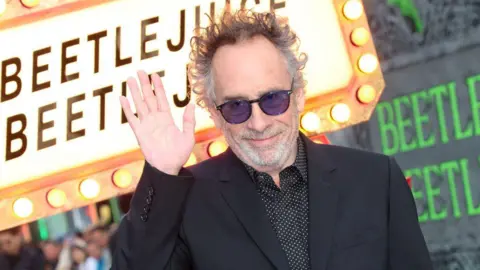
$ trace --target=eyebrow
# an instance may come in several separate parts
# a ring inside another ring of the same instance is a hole
[[[260,91],[260,92],[257,98],[259,98],[268,93],[273,91],[284,90],[290,90],[288,89],[282,89],[285,87],[280,87],[276,86],[274,87],[270,87],[264,90]],[[235,95],[231,96],[226,96],[224,97],[222,102],[225,102],[235,100],[249,100],[249,98],[245,96],[239,95]]]

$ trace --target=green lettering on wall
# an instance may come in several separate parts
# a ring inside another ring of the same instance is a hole
[[[460,165],[462,173],[462,178],[464,187],[467,210],[468,215],[472,216],[473,215],[480,215],[480,203],[476,207],[474,204],[471,189],[468,166],[468,159],[463,159],[461,160],[460,161]]]
[[[408,152],[416,149],[417,147],[415,136],[411,136],[411,143],[408,143],[405,134],[405,129],[409,128],[413,131],[413,125],[411,119],[404,118],[402,112],[402,104],[405,105],[406,109],[410,109],[411,105],[408,96],[401,96],[393,100],[393,104],[396,118],[397,119],[398,133],[398,138],[400,142],[400,150],[403,152]]]
[[[381,102],[377,104],[376,109],[379,128],[381,138],[382,150],[385,155],[393,155],[398,152],[399,148],[398,133],[396,127],[394,123],[394,114],[392,106],[389,102]]]
[[[480,135],[480,101],[477,95],[477,91],[476,86],[477,83],[480,83],[480,74],[478,74],[478,75],[467,78],[467,84],[469,92],[470,101],[472,112],[472,116],[475,129],[475,135]]]
[[[444,144],[449,142],[449,138],[447,130],[447,126],[445,118],[444,111],[443,96],[447,96],[447,90],[445,85],[439,85],[429,89],[429,93],[432,98],[432,102],[433,100],[436,105],[437,115],[437,120],[440,128],[441,140]]]
[[[420,100],[422,100],[426,103],[429,97],[428,96],[427,91],[423,90],[412,94],[411,99],[412,97],[412,106],[415,125],[418,141],[419,147],[424,148],[429,147],[435,144],[435,139],[434,132],[431,132],[429,136],[425,140],[425,136],[423,130],[423,125],[429,122],[430,118],[428,114],[422,114],[420,110]]]
[[[454,133],[455,139],[460,140],[468,138],[472,136],[473,134],[472,124],[471,123],[467,123],[465,130],[462,130],[461,116],[460,115],[458,103],[458,98],[456,94],[456,83],[451,81],[448,85],[451,106],[453,119],[454,129]]]
[[[447,211],[446,207],[437,212],[435,205],[435,197],[440,196],[440,188],[436,187],[433,187],[432,182],[432,174],[440,175],[441,171],[437,165],[428,165],[423,168],[423,174],[425,182],[425,187],[427,198],[430,217],[433,220],[438,220],[445,219],[447,215]]]
[[[455,173],[459,173],[459,169],[458,162],[456,161],[449,161],[441,164],[441,168],[442,172],[446,173],[451,197],[453,212],[454,216],[457,218],[461,217],[461,213],[460,206],[458,198],[455,177]]]
[[[423,203],[425,200],[424,195],[422,192],[415,189],[415,183],[419,183],[416,180],[422,179],[422,171],[418,168],[414,168],[406,170],[405,169],[404,175],[407,177],[412,177],[412,186],[411,188],[412,194],[416,202],[421,199],[421,204],[419,205],[426,205]],[[418,221],[422,223],[422,222],[426,222],[428,219],[428,213],[425,208],[424,208],[422,212],[418,214]]]
[[[388,0],[388,4],[393,5],[399,8],[402,15],[403,16],[411,19],[414,25],[415,29],[415,31],[419,33],[423,33],[424,29],[424,24],[414,3],[413,0]]]

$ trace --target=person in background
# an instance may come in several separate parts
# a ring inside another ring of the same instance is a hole
[[[90,231],[91,240],[98,246],[102,249],[102,253],[101,258],[103,263],[103,267],[102,270],[109,270],[111,266],[112,260],[112,255],[109,244],[110,242],[110,233],[109,229],[105,226],[98,226],[94,228]]]
[[[45,261],[40,250],[25,243],[19,227],[15,227],[0,232],[0,270],[44,270],[45,266]]]
[[[56,241],[52,240],[46,240],[41,244],[41,248],[43,255],[45,259],[45,270],[55,270],[57,269],[57,265],[59,261],[59,258],[63,248],[62,244]]]
[[[83,270],[101,270],[105,269],[104,262],[102,257],[103,253],[103,249],[97,244],[93,241],[91,241],[87,243],[87,248],[86,248],[88,255],[88,257],[85,262],[85,269]]]
[[[72,265],[70,269],[73,270],[87,270],[86,266],[87,256],[88,258],[87,247],[87,243],[80,239],[76,239],[72,242],[71,249],[71,255]]]

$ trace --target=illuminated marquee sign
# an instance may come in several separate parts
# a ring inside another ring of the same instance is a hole
[[[209,22],[204,13],[213,12],[218,15],[224,7],[226,1],[196,0],[159,1],[155,0],[125,0],[110,2],[90,8],[3,30],[0,34],[2,45],[0,52],[0,129],[2,133],[0,137],[0,188],[9,186],[64,170],[122,154],[138,148],[136,140],[121,112],[118,96],[127,93],[125,79],[140,69],[161,74],[169,97],[175,120],[180,124],[184,106],[188,103],[187,94],[186,66],[190,49],[189,44],[196,23],[205,24]],[[348,53],[334,1],[321,0],[296,1],[250,0],[231,0],[231,9],[238,9],[242,4],[260,11],[276,9],[277,14],[287,16],[291,25],[297,32],[302,42],[301,51],[308,53],[309,59],[305,72],[308,83],[307,96],[313,97],[346,87],[354,73]],[[197,132],[214,127],[206,111],[196,108]]]

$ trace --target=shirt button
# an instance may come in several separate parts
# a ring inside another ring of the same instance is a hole
[[[150,209],[150,206],[149,205],[145,205],[143,209],[145,213],[149,213]]]
[[[146,222],[148,219],[148,215],[146,214],[142,214],[140,217],[143,222]]]
[[[153,187],[149,187],[148,190],[148,195],[152,196],[153,194],[154,196],[154,191]]]

